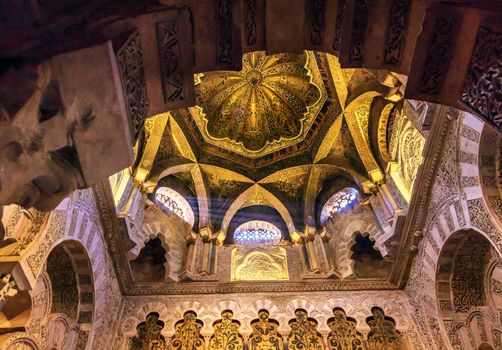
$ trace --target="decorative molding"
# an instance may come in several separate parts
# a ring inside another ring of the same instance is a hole
[[[116,54],[121,72],[122,83],[126,97],[127,108],[132,128],[133,134],[136,138],[143,125],[144,121],[148,116],[149,106],[149,102],[146,87],[146,82],[145,78],[143,56],[139,32],[134,32],[118,50]]]
[[[389,65],[397,66],[401,65],[402,57],[402,53],[405,45],[407,30],[409,13],[411,8],[411,0],[393,0],[390,6],[390,11],[384,49],[384,64]]]
[[[354,0],[353,20],[352,27],[350,48],[349,55],[349,62],[354,62],[361,63],[363,60],[363,56],[365,44],[365,40],[369,17],[370,8],[372,4],[372,0]]]
[[[256,18],[257,15],[256,10],[256,0],[244,0],[244,28],[246,35],[246,42],[248,46],[252,46],[257,44],[258,40],[258,32]]]
[[[448,12],[448,16],[439,16],[436,20],[433,31],[420,82],[419,89],[420,93],[433,94],[440,94],[446,77],[453,46],[453,40],[458,33],[457,29],[460,20],[453,14]]]
[[[232,63],[233,41],[233,0],[216,0],[216,13],[217,51],[217,64],[227,64]]]
[[[168,21],[157,23],[157,38],[158,42],[161,68],[164,98],[165,103],[180,101],[184,101],[186,98],[184,91],[184,75],[187,72],[183,72],[181,67],[182,55],[180,44],[180,25],[179,20]]]
[[[335,36],[333,44],[333,49],[336,54],[339,55],[340,51],[342,35],[343,21],[345,8],[346,6],[346,0],[338,0],[337,8],[337,12],[335,24]]]
[[[306,3],[310,6],[310,17],[311,21],[310,26],[310,45],[322,45],[323,41],[326,24],[325,7],[326,9],[326,0],[314,0]]]
[[[446,107],[440,107],[436,113],[435,117],[435,121],[431,129],[425,146],[424,157],[424,162],[418,172],[415,180],[414,191],[415,195],[412,198],[402,231],[400,246],[396,259],[399,263],[394,266],[391,275],[390,281],[401,287],[405,285],[410,272],[412,262],[422,235],[421,233],[427,220],[429,205],[433,194],[432,189],[441,160],[441,156],[445,145],[444,141],[452,125],[452,121],[458,117],[458,111],[452,108]]]
[[[464,104],[476,113],[482,116],[488,122],[495,126],[500,132],[502,129],[502,100],[499,89],[502,83],[502,64],[500,58],[502,50],[502,32],[491,29],[482,25],[479,29],[474,48],[460,100]]]

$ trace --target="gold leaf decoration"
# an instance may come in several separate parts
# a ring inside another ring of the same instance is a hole
[[[214,333],[210,341],[210,350],[243,350],[243,337],[239,333],[240,326],[240,322],[232,319],[233,315],[233,312],[229,310],[224,310],[221,314],[221,319],[216,321],[213,325]]]
[[[175,333],[170,342],[169,350],[200,350],[204,349],[204,339],[200,332],[200,331],[203,326],[203,322],[197,319],[197,314],[192,311],[188,311],[183,315],[183,319],[179,321],[175,324]]]
[[[331,330],[328,336],[328,346],[329,350],[365,350],[362,334],[356,330],[356,320],[346,316],[345,311],[340,308],[335,308],[333,311],[333,317],[328,320],[328,325]]]
[[[285,248],[274,246],[272,247],[261,247],[258,249],[254,247],[247,248],[243,247],[237,247],[232,250],[232,281],[269,281],[288,280],[289,278],[287,267],[287,258]]]
[[[260,310],[258,313],[258,319],[256,319],[251,322],[251,326],[253,331],[249,339],[249,344],[250,350],[283,350],[283,346],[282,337],[278,332],[279,322],[275,320],[269,318],[269,312],[266,310]]]
[[[325,95],[319,87],[323,82],[315,82],[311,70],[316,69],[313,54],[305,52],[300,54],[288,53],[268,56],[263,52],[254,52],[243,55],[243,69],[239,72],[228,71],[210,72],[196,76],[197,107],[190,109],[201,129],[204,129],[208,137],[226,143],[227,148],[246,153],[259,153],[266,148],[269,152],[272,145],[284,147],[283,141],[299,142],[298,138],[302,138],[314,120],[320,106],[325,99]]]
[[[137,327],[137,335],[132,338],[129,350],[165,350],[165,340],[161,333],[161,332],[164,327],[164,322],[160,321],[158,313],[153,312],[148,314],[145,321],[141,322]]]
[[[318,323],[315,319],[307,316],[307,312],[302,309],[296,309],[295,314],[296,318],[289,321],[289,325],[291,329],[291,332],[288,338],[288,350],[324,350],[323,339],[321,334],[317,330]]]

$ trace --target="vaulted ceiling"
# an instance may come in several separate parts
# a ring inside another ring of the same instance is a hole
[[[304,225],[319,226],[316,197],[328,184],[335,189],[351,185],[363,193],[370,193],[383,178],[383,168],[378,162],[379,152],[373,148],[369,131],[370,111],[374,97],[384,98],[392,106],[401,99],[397,85],[380,83],[391,73],[361,69],[341,69],[337,59],[329,54],[306,51],[300,54],[267,55],[263,52],[244,54],[241,72],[219,71],[195,75],[197,106],[187,109],[181,109],[151,117],[146,121],[144,137],[140,149],[135,176],[138,181],[143,182],[146,192],[153,192],[162,178],[176,177],[198,202],[199,228],[209,225],[215,231],[226,231],[235,214],[242,208],[252,205],[265,205],[276,209],[288,227],[289,233],[304,229]],[[333,186],[333,182],[338,182],[341,186]]]

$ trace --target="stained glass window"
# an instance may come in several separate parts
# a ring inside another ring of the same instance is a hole
[[[156,200],[161,203],[169,210],[191,225],[195,224],[194,223],[194,214],[190,205],[186,199],[179,193],[172,189],[168,187],[161,187],[156,190],[155,196]]]
[[[238,226],[234,233],[234,239],[237,244],[245,245],[264,244],[278,244],[282,237],[280,229],[274,225],[268,222],[259,220],[252,220]]]
[[[328,199],[324,206],[322,210],[320,219],[322,224],[323,224],[327,221],[334,215],[352,207],[358,200],[359,196],[357,190],[351,187],[347,187],[337,192]]]

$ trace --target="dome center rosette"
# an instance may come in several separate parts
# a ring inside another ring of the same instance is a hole
[[[199,74],[195,77],[197,101],[197,106],[190,110],[205,140],[215,145],[252,158],[256,158],[300,142],[304,139],[327,97],[313,53],[309,52],[298,54],[280,54],[268,56],[263,52],[254,52],[243,55],[243,67],[240,72],[222,71]]]

